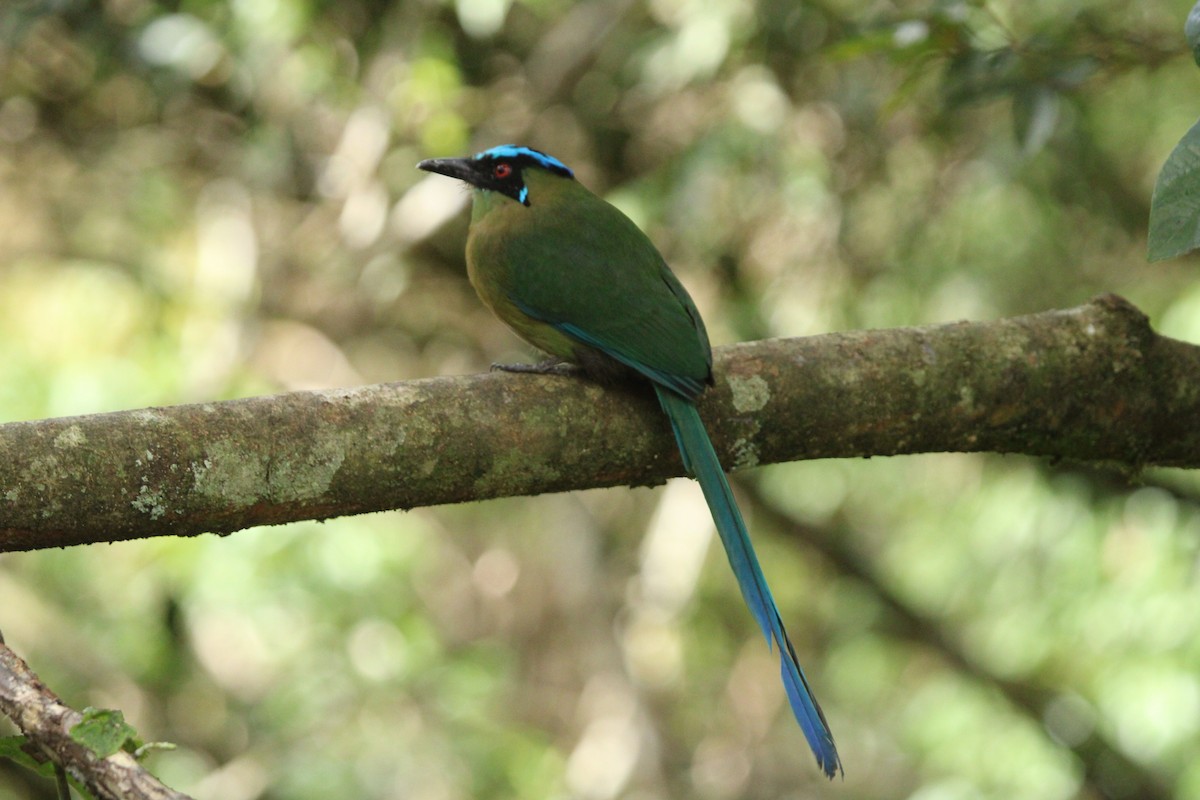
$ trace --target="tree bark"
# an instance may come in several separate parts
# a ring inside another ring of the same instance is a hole
[[[0,425],[0,552],[155,536],[229,532],[251,526],[498,497],[626,484],[654,484],[683,472],[668,426],[647,387],[602,387],[580,378],[495,373]],[[1200,466],[1200,347],[1158,336],[1140,310],[1110,294],[1080,307],[994,321],[854,332],[746,343],[717,350],[714,386],[700,407],[724,464],[733,469],[790,460],[950,451],[998,451],[1077,460],[1116,462],[1134,471],[1144,465]]]

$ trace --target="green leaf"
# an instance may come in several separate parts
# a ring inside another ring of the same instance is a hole
[[[125,722],[122,711],[116,710],[95,709],[90,707],[83,710],[83,719],[69,730],[71,737],[77,742],[89,748],[100,758],[105,758],[124,748],[127,743],[136,739],[136,730]]]
[[[1200,246],[1200,122],[1197,122],[1184,136],[1169,156],[1158,177],[1152,198],[1148,242],[1148,256],[1150,261],[1156,261],[1184,254]]]
[[[45,777],[52,777],[54,773],[54,764],[48,760],[40,761],[32,756],[26,749],[29,743],[28,739],[22,735],[12,735],[0,737],[0,758],[7,758],[20,765],[30,769]]]
[[[1187,42],[1193,53],[1194,60],[1200,66],[1200,2],[1197,2],[1192,9],[1187,18],[1184,31]]]

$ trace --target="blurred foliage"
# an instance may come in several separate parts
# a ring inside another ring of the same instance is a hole
[[[990,317],[1075,305],[1102,291],[1128,296],[1167,334],[1200,342],[1200,287],[1193,262],[1144,263],[1150,190],[1168,151],[1200,113],[1200,91],[1182,31],[1189,4],[1180,0],[822,2],[707,0],[234,1],[16,0],[0,7],[0,422],[463,372],[529,355],[476,301],[462,274],[463,191],[413,168],[416,161],[515,140],[553,152],[647,229],[698,301],[715,342]],[[4,556],[0,563],[0,630],[71,705],[119,708],[144,737],[180,745],[148,762],[168,783],[203,800],[362,798],[1061,798],[1114,796],[1148,776],[1176,798],[1200,798],[1199,482],[1181,471],[1124,476],[1015,457],[934,456],[772,466],[739,477],[761,557],[846,761],[845,782],[824,783],[783,703],[776,670],[711,539],[707,513],[691,484],[504,501],[209,536]],[[0,800],[50,797],[53,787],[6,764]],[[1078,746],[1094,734],[1125,759],[1095,759]]]

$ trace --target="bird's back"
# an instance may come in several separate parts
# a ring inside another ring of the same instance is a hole
[[[478,196],[467,251],[471,280],[484,301],[521,336],[551,354],[580,363],[579,345],[590,347],[690,398],[698,394],[709,380],[711,356],[706,330],[692,301],[650,241],[627,216],[573,180],[550,175],[529,176],[531,204],[527,207],[500,197]]]

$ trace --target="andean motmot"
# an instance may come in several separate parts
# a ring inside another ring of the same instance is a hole
[[[711,349],[705,326],[694,303],[651,241],[626,215],[579,183],[570,169],[558,159],[528,147],[503,144],[467,158],[425,159],[417,167],[464,181],[472,188],[473,207],[466,247],[467,275],[482,301],[517,334],[558,361],[577,365],[589,376],[607,383],[629,374],[649,380],[671,424],[686,469],[699,482],[745,600],[769,643],[780,652],[782,677],[789,703],[821,768],[831,779],[842,767],[829,726],[799,663],[753,548],[748,531],[695,403],[713,381]],[[508,369],[536,372],[538,364]]]

